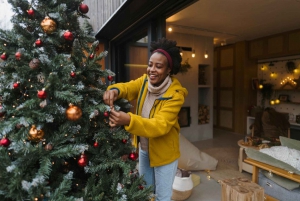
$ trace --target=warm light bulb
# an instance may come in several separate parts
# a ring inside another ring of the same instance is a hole
[[[276,104],[279,104],[280,102],[279,98],[278,100],[277,98],[275,101]]]
[[[204,58],[208,59],[206,58],[208,58],[208,54],[206,50],[204,56]]]
[[[294,73],[298,73],[298,69],[294,69]]]
[[[169,26],[168,31],[171,32],[172,30],[171,26],[170,28]]]
[[[180,52],[180,55],[183,56],[183,54],[184,53]]]
[[[192,56],[194,59],[195,55],[195,50],[193,50]]]
[[[263,85],[261,83],[259,86],[259,89],[262,89],[263,87]]]
[[[273,71],[270,76],[273,77],[275,76],[275,73]]]
[[[273,101],[272,99],[270,102],[271,105],[274,105],[275,103],[274,99]]]

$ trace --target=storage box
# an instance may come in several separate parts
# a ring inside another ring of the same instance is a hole
[[[273,197],[273,198],[284,201],[296,201],[300,200],[300,188],[297,188],[291,191],[286,189],[286,188],[280,186],[268,178],[266,177],[261,173],[259,173],[259,182],[258,182],[261,187],[263,187],[266,194]]]

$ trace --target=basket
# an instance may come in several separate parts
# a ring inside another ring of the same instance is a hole
[[[193,187],[193,183],[191,174],[190,173],[189,177],[183,177],[175,176],[175,178],[173,184],[172,200],[177,201],[181,201],[186,199],[191,195]]]
[[[190,190],[184,191],[180,191],[173,189],[172,196],[172,200],[177,201],[181,201],[185,200],[190,197],[191,193],[192,193],[192,189]]]

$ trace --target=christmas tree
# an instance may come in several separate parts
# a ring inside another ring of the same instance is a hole
[[[149,200],[151,188],[144,188],[142,179],[135,168],[138,156],[131,144],[130,134],[125,131],[122,127],[112,128],[108,126],[109,107],[103,103],[102,96],[107,87],[105,82],[112,83],[115,74],[111,70],[101,68],[99,61],[107,55],[107,51],[99,52],[99,44],[91,34],[92,27],[86,23],[79,23],[79,18],[87,18],[89,7],[80,0],[7,0],[12,6],[14,14],[12,18],[13,28],[9,30],[0,30],[0,93],[1,97],[0,114],[0,200],[9,201],[31,200],[36,201],[100,200],[109,201],[140,201]],[[115,106],[116,110],[126,108],[130,104],[125,100],[119,100]]]

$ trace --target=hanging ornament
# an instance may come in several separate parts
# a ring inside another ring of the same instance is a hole
[[[76,73],[72,71],[71,71],[70,75],[73,79],[74,78],[76,77]]]
[[[40,23],[42,24],[40,24],[43,30],[46,34],[51,34],[55,31],[57,27],[56,22],[51,19],[47,16],[46,16],[42,22]]]
[[[33,70],[37,69],[38,68],[40,63],[39,59],[34,58],[34,59],[31,60],[29,64],[29,67]]]
[[[85,4],[81,3],[79,6],[79,11],[84,14],[85,14],[89,11],[89,7]]]
[[[42,90],[38,91],[38,92],[37,94],[38,98],[42,99],[46,99],[47,95],[47,94],[44,88]]]
[[[15,89],[19,88],[20,84],[21,83],[17,82],[13,84],[13,88]]]
[[[5,114],[6,113],[4,108],[1,104],[0,107],[0,117],[3,117]]]
[[[47,99],[46,99],[41,102],[39,103],[41,104],[39,104],[41,108],[45,108],[43,107],[47,106]]]
[[[34,141],[36,142],[40,141],[43,137],[44,135],[44,131],[42,130],[37,130],[35,125],[32,125],[31,129],[30,129],[28,138],[30,141]]]
[[[144,188],[144,186],[142,185],[140,185],[138,186],[139,190],[143,190]]]
[[[106,111],[103,113],[104,117],[109,117],[109,113],[110,112]]]
[[[95,148],[99,147],[99,144],[96,140],[93,145]]]
[[[7,56],[6,53],[3,53],[0,57],[2,60],[7,60]]]
[[[110,81],[113,81],[113,76],[110,75],[106,78]]]
[[[9,139],[5,137],[1,139],[0,142],[0,146],[8,147],[10,144],[11,143]]]
[[[67,110],[66,111],[66,116],[68,120],[73,121],[77,121],[82,115],[82,110],[78,107],[71,104]]]
[[[85,154],[81,154],[80,158],[78,160],[78,164],[80,167],[84,167],[87,166],[88,160],[86,155]]]
[[[34,31],[34,28],[32,26],[28,25],[26,29],[27,31],[32,32]]]
[[[125,144],[127,143],[127,139],[122,139],[122,143]]]
[[[45,145],[44,149],[47,151],[51,151],[53,149],[53,145],[50,143],[49,143]]]
[[[131,152],[129,155],[129,159],[133,161],[137,160],[138,156],[138,153],[134,152]]]
[[[29,16],[33,16],[34,15],[34,11],[31,7],[28,11],[27,9],[27,12]]]
[[[15,128],[16,127],[18,129],[19,129],[24,126],[21,124],[16,124]]]
[[[16,52],[15,54],[15,58],[18,60],[22,59],[21,58],[21,53],[20,52]]]
[[[73,33],[68,30],[64,32],[66,33],[63,34],[64,39],[70,41],[71,41],[75,38],[74,37]]]
[[[41,47],[43,44],[41,39],[37,39],[35,42],[35,44],[37,47]]]
[[[89,58],[92,59],[94,58],[94,54],[93,53],[89,55]]]

